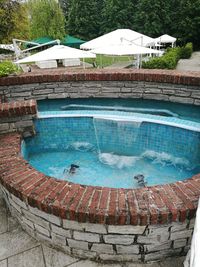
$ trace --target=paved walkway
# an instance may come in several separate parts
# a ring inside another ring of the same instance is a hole
[[[181,267],[183,262],[184,258],[172,259],[167,260],[161,263],[141,264],[99,264],[91,261],[74,258],[40,243],[34,239],[24,232],[16,221],[9,213],[5,206],[2,195],[0,190],[0,267],[68,267],[66,266],[75,267],[174,267]]]
[[[194,52],[191,57],[190,59],[183,59],[179,60],[178,64],[176,69],[182,71],[200,71],[200,52]]]

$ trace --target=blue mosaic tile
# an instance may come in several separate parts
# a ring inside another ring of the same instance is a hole
[[[41,118],[36,120],[35,123],[37,133],[35,137],[27,139],[28,148],[33,153],[45,151],[66,151],[74,142],[86,142],[91,144],[103,153],[108,152],[124,155],[138,155],[148,150],[159,152],[164,152],[175,156],[176,157],[183,157],[192,162],[200,161],[200,132],[172,126],[157,123],[153,123],[146,121],[142,122],[124,121],[118,121],[99,118],[85,117],[50,117],[48,118]],[[195,126],[193,122],[191,126]]]

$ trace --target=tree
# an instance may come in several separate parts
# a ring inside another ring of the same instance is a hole
[[[152,37],[157,37],[163,34],[168,33],[169,33],[169,29],[172,27],[169,25],[173,23],[170,16],[171,12],[171,3],[170,5],[171,0],[170,1],[168,0],[164,2],[161,0],[140,0],[139,2],[138,0],[137,8],[134,19],[134,23],[136,30]]]
[[[123,28],[133,29],[133,21],[135,9],[135,1],[131,0],[123,0],[125,1],[117,0],[106,0],[105,3],[103,10],[103,16],[101,28],[101,32],[104,33],[109,32],[116,29]]]
[[[17,1],[18,0],[0,0],[0,42],[10,42],[14,38],[21,38],[25,39],[29,37],[29,30],[28,15],[26,7],[26,5]]]
[[[50,37],[54,39],[62,39],[65,35],[65,21],[63,13],[60,7],[59,3],[56,2],[56,0],[32,0],[29,5],[30,14],[31,20],[31,32],[32,38],[36,38],[46,36]]]
[[[100,13],[98,9],[97,2],[96,1],[86,0],[71,0],[69,10],[67,24],[67,30],[70,34],[75,35],[75,36],[85,40],[94,38],[94,37],[98,36],[99,32],[99,13]]]
[[[179,6],[178,11],[175,18],[175,23],[173,23],[173,31],[176,36],[176,37],[180,38],[183,43],[189,42],[193,42],[196,48],[200,48],[200,0],[179,0]]]

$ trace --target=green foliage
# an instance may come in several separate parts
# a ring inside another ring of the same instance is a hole
[[[167,52],[162,56],[160,57],[153,58],[146,62],[143,62],[142,65],[143,68],[152,69],[175,69],[179,59],[184,58],[190,58],[191,55],[193,50],[193,46],[192,43],[187,43],[184,47],[168,48]]]
[[[153,58],[146,62],[143,62],[142,65],[143,68],[154,69],[175,69],[179,59],[180,59],[180,52],[181,50],[178,46],[177,48],[173,48],[169,49],[167,53],[160,57]]]
[[[54,0],[31,0],[29,3],[29,10],[31,18],[31,35],[32,39],[41,37],[46,36],[50,37],[54,39],[63,39],[65,35],[65,21],[64,16],[59,4]]]
[[[25,4],[21,3],[17,0],[0,0],[0,42],[3,43],[11,42],[13,38],[21,38],[25,39],[29,37],[29,30],[28,15],[27,11],[26,6]]]
[[[135,8],[134,10],[134,5],[132,0],[123,0],[125,1],[117,0],[106,0],[105,3],[102,13],[102,17],[101,30],[102,33],[106,33],[116,29],[122,28],[126,28],[131,29],[133,26],[134,14]]]
[[[70,3],[69,11],[67,20],[67,31],[68,33],[77,37],[84,40],[91,39],[97,36],[99,32],[99,15],[100,13],[98,9],[97,1],[85,0],[71,0]]]
[[[180,58],[185,59],[187,59],[191,57],[193,50],[193,45],[192,43],[188,43],[183,47],[181,47]]]
[[[19,68],[14,64],[10,61],[3,61],[5,62],[0,62],[0,77],[9,76],[7,75],[15,73],[19,72]]]
[[[171,13],[171,0],[168,0],[163,2],[163,0],[139,0],[136,6],[136,11],[134,17],[134,24],[135,30],[148,35],[152,37],[157,37],[165,33],[169,33],[170,26],[173,22],[172,23],[170,15]]]

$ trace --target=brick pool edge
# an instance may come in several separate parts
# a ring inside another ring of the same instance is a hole
[[[187,180],[169,184],[137,189],[117,189],[79,185],[45,176],[34,169],[21,157],[20,152],[21,135],[17,133],[8,133],[0,136],[0,185],[8,206],[13,214],[19,221],[24,229],[31,235],[75,256],[101,261],[121,261],[144,262],[162,259],[169,256],[185,254],[189,247],[194,224],[194,218],[200,193],[200,174]],[[75,97],[114,97],[126,97],[152,99],[156,99],[200,105],[200,73],[180,73],[172,71],[143,70],[137,71],[124,70],[119,72],[113,71],[80,72],[64,73],[30,74],[0,79],[0,95],[9,101],[20,99],[35,99]],[[99,89],[93,92],[98,82],[100,85]],[[77,90],[77,86],[81,86],[81,91]],[[116,92],[112,91],[114,87],[117,87]],[[111,85],[115,80],[115,86]],[[139,92],[135,89],[139,86]],[[18,130],[17,127],[10,130]]]
[[[161,259],[168,256],[185,254],[189,248],[194,222],[194,217],[200,190],[200,174],[186,180],[171,184],[135,189],[116,189],[75,184],[48,177],[34,169],[20,155],[21,136],[16,132],[0,136],[0,180],[5,199],[13,215],[17,217],[23,228],[33,236],[65,251],[75,256],[97,260],[114,261],[126,261],[141,262]]]

